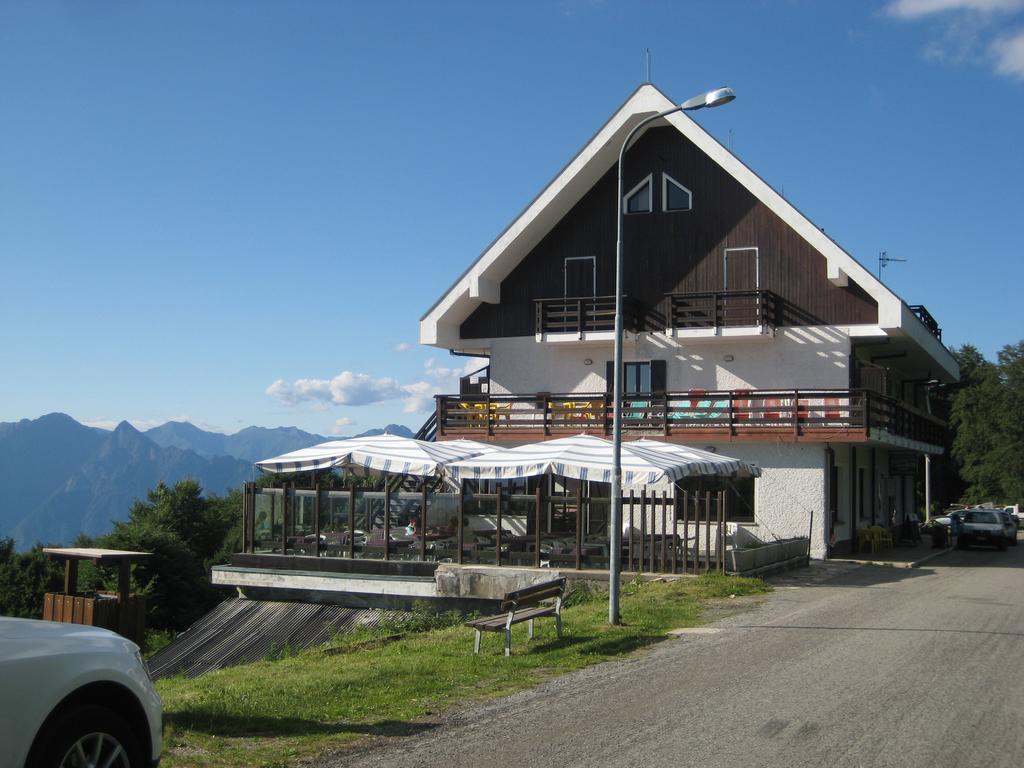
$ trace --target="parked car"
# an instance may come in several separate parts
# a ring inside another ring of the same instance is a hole
[[[995,510],[983,509],[970,509],[964,514],[962,527],[957,542],[958,548],[965,549],[972,545],[983,544],[997,547],[1001,551],[1007,548],[1007,540],[1003,522]]]
[[[1008,544],[1012,546],[1017,546],[1018,542],[1017,537],[1018,526],[1016,518],[1011,515],[1011,513],[1003,509],[996,509],[996,513],[1000,518],[1003,525],[1004,531]]]
[[[1011,505],[1005,507],[1004,510],[1010,514],[1016,522],[1019,528],[1024,528],[1024,515],[1020,511],[1019,505]]]
[[[158,764],[162,746],[162,706],[136,644],[110,631],[81,625],[0,617],[0,736],[3,753],[0,763],[18,768],[70,768],[81,765],[136,768]]]

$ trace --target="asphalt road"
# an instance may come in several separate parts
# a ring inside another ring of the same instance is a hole
[[[635,658],[593,667],[499,701],[462,710],[414,736],[380,738],[321,762],[325,766],[490,766],[701,766],[707,768],[745,766],[927,766],[931,768],[1018,766],[1024,762],[1024,545],[1002,552],[983,550],[949,553],[915,570],[831,563],[818,564],[771,579],[777,589],[761,606],[713,624],[711,632],[685,634]]]

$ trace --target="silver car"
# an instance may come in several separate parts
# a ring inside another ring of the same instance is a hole
[[[1002,519],[995,510],[974,508],[966,511],[963,517],[963,524],[957,540],[957,546],[961,549],[966,549],[970,546],[979,544],[997,547],[1001,551],[1007,548],[1007,539]]]
[[[75,768],[79,766],[104,766],[108,768],[139,768],[157,765],[162,745],[162,706],[136,644],[105,629],[79,625],[0,617],[0,766],[18,768]]]
[[[1001,509],[997,509],[996,512],[1002,522],[1007,543],[1012,546],[1017,546],[1018,543],[1017,536],[1018,527],[1016,518],[1011,515],[1008,511]]]

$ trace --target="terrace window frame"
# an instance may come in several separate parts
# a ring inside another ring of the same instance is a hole
[[[662,211],[668,213],[683,212],[693,211],[693,195],[692,191],[667,173],[662,172]],[[684,208],[672,207],[669,206],[669,186],[670,184],[686,193],[688,202],[688,206]]]
[[[650,173],[636,185],[625,194],[621,202],[624,215],[639,215],[652,213],[654,209],[653,200],[653,172]],[[646,211],[645,209],[631,210],[629,205],[630,201],[640,193],[646,187],[648,195]]]

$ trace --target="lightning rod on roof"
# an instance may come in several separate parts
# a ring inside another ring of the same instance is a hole
[[[648,47],[645,51],[645,72],[646,78],[645,82],[650,85],[651,81],[651,55],[650,50]]]

